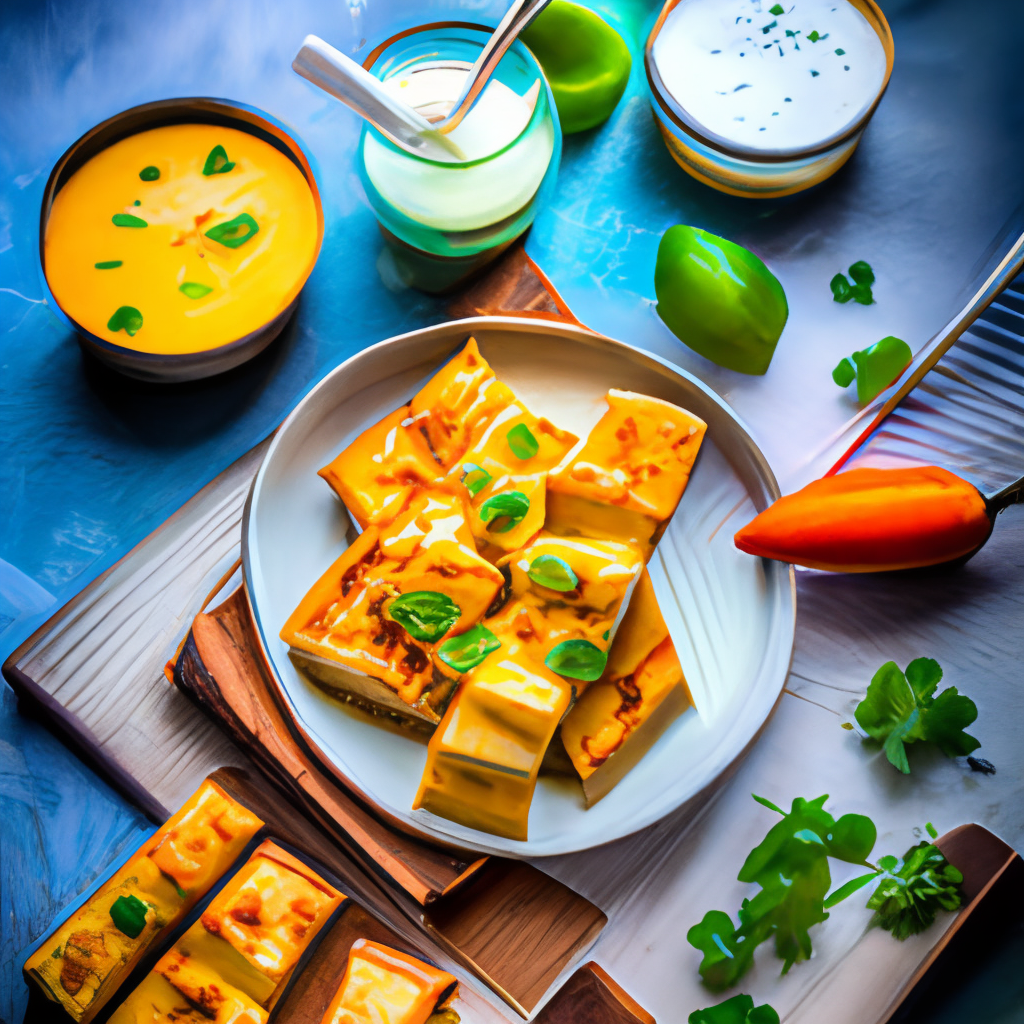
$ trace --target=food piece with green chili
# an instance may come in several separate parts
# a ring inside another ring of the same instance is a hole
[[[232,249],[238,248],[250,240],[259,230],[259,226],[255,219],[247,213],[242,213],[235,217],[212,227],[203,234],[213,241]]]
[[[218,144],[210,152],[205,161],[202,170],[203,176],[208,176],[227,173],[234,169],[235,163],[228,160],[227,154],[224,147]]]
[[[370,525],[314,585],[280,632],[296,663],[331,693],[372,709],[418,722],[437,723],[462,670],[436,653],[435,645],[462,634],[480,622],[504,584],[503,574],[477,553],[461,496],[429,489],[412,499],[406,509],[385,526]]]

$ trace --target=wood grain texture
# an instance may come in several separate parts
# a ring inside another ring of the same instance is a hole
[[[576,971],[536,1017],[536,1024],[656,1024],[655,1019],[644,1009],[596,963],[590,961]]]

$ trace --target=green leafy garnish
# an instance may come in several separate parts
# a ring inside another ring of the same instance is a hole
[[[844,388],[848,387],[856,378],[856,369],[850,358],[844,357],[832,371],[832,376],[833,380],[839,387]]]
[[[884,869],[884,876],[867,902],[867,908],[876,911],[872,921],[901,941],[928,928],[934,921],[939,910],[953,911],[961,906],[963,895],[960,887],[963,880],[961,872],[947,862],[940,850],[931,843],[921,842],[907,851],[900,862],[894,857],[882,857],[878,865]]]
[[[942,677],[942,669],[934,659],[917,658],[908,665],[905,674],[891,661],[883,665],[872,678],[865,697],[856,708],[855,719],[868,736],[882,744],[887,758],[901,773],[910,774],[905,744],[919,741],[934,742],[949,757],[968,755],[981,744],[978,740],[963,730],[977,718],[977,707],[971,699],[958,693],[955,687],[948,687],[935,698],[934,694]]]
[[[875,281],[875,276],[872,269],[866,261],[857,261],[848,268],[849,280],[843,273],[838,273],[830,280],[830,287],[835,302],[844,303],[852,300],[864,305],[869,305],[874,303],[871,286]]]
[[[196,282],[182,282],[178,290],[190,299],[199,299],[212,292],[213,288],[204,284]]]
[[[431,591],[415,591],[400,596],[391,602],[387,610],[388,617],[402,625],[414,639],[429,642],[437,642],[457,622],[461,615],[461,609],[452,599],[443,593]]]
[[[766,25],[761,28],[763,34],[767,34],[773,29],[777,27],[777,23],[778,22],[774,21]]]
[[[551,671],[563,676],[588,682],[596,680],[603,674],[608,654],[589,641],[577,638],[564,641],[555,646],[547,655],[544,663]]]
[[[716,992],[731,986],[751,967],[756,946],[773,938],[776,955],[784,961],[783,974],[794,964],[811,956],[812,946],[809,929],[828,918],[826,905],[831,906],[850,893],[835,894],[825,903],[831,883],[829,858],[870,867],[873,873],[862,884],[878,873],[867,861],[877,835],[873,822],[863,815],[847,814],[836,820],[823,808],[828,795],[809,801],[797,797],[788,813],[756,794],[753,799],[783,816],[747,858],[737,877],[740,881],[758,883],[762,889],[751,899],[745,899],[738,912],[738,927],[726,912],[712,910],[686,934],[689,942],[704,954],[699,970],[705,985]]]
[[[775,16],[778,16],[784,14],[784,9],[781,4],[775,4],[769,9],[769,13]]]
[[[568,563],[559,557],[551,555],[538,555],[531,563],[527,571],[527,575],[531,581],[546,588],[561,592],[567,592],[575,590],[579,584],[578,578]]]
[[[160,175],[160,170],[155,166],[151,165],[142,169],[139,173],[139,178],[144,181],[154,181],[159,179]]]
[[[806,36],[811,42],[815,42],[827,39],[829,35],[829,32],[821,36],[817,31],[817,30],[813,30]]]
[[[141,218],[131,214],[118,213],[112,216],[112,223],[116,226],[120,227],[139,228],[144,228],[148,226],[147,222]]]
[[[498,533],[507,533],[524,520],[530,506],[529,498],[523,493],[516,491],[509,491],[493,495],[481,505],[479,513],[481,520],[488,524],[488,529]]]
[[[693,1011],[688,1017],[688,1024],[780,1024],[779,1014],[767,1003],[755,1008],[753,998],[747,994],[739,994],[713,1006]]]
[[[464,463],[463,468],[462,483],[465,485],[471,496],[475,496],[490,482],[492,478],[491,474],[478,465],[471,463]]]
[[[465,632],[443,642],[437,649],[438,656],[447,664],[458,672],[466,672],[478,665],[491,653],[501,647],[501,643],[492,631],[486,627],[478,624]]]
[[[130,938],[137,938],[145,928],[148,905],[137,897],[133,895],[122,895],[117,898],[110,907],[109,914],[116,928]]]
[[[122,329],[130,336],[134,336],[143,326],[143,318],[141,312],[133,306],[122,306],[117,309],[106,324],[109,331],[116,332]]]
[[[260,230],[257,223],[248,213],[243,213],[230,220],[214,226],[209,231],[205,232],[205,236],[230,248],[237,248],[252,238]]]
[[[536,438],[530,430],[523,422],[513,427],[507,432],[506,439],[514,455],[521,460],[526,460],[536,455],[539,449],[539,444]]]
[[[95,263],[94,268],[104,270],[109,269],[114,269],[123,265],[123,261],[119,260],[111,260],[109,261],[103,261]]]
[[[839,56],[845,55],[846,51],[842,48],[838,48],[834,51],[836,55],[841,55]]]
[[[204,176],[226,173],[230,171],[235,167],[235,163],[228,160],[226,152],[222,145],[217,145],[212,149],[207,157],[202,170]]]

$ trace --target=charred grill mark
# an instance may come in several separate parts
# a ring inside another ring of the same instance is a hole
[[[506,565],[499,568],[503,578],[503,582],[497,593],[485,613],[485,617],[490,617],[496,615],[508,600],[511,594],[512,576],[510,565]]]
[[[412,674],[417,674],[423,672],[430,664],[429,659],[424,651],[417,646],[411,646],[407,649],[407,653],[401,662]]]

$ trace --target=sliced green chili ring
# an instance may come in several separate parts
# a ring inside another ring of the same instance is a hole
[[[144,181],[148,182],[158,180],[160,176],[160,172],[159,168],[153,165],[149,165],[141,170],[139,173],[139,178]]]
[[[137,308],[129,306],[121,306],[116,310],[107,323],[108,331],[116,332],[122,329],[130,336],[134,336],[143,326],[143,316]]]
[[[526,574],[532,582],[549,589],[561,592],[575,591],[579,584],[578,577],[566,561],[556,556],[544,554],[533,559]]]
[[[141,218],[131,214],[118,213],[112,216],[112,223],[118,227],[141,228],[148,227],[148,223]]]
[[[137,938],[145,928],[148,905],[133,895],[122,895],[117,898],[110,907],[109,914],[116,928],[131,939]]]
[[[550,651],[545,659],[545,665],[552,671],[563,676],[588,682],[596,680],[602,675],[607,661],[607,654],[591,642],[583,639],[570,639],[559,644]]]
[[[459,672],[466,672],[480,664],[488,655],[501,647],[501,643],[492,631],[486,627],[478,624],[465,632],[443,642],[437,649],[438,657],[452,668]]]
[[[391,603],[387,610],[388,617],[397,622],[415,639],[427,642],[436,642],[457,622],[461,615],[461,609],[452,599],[443,593],[431,591],[415,591],[400,596]]]
[[[122,266],[124,261],[118,260],[111,260],[109,261],[103,261],[95,263],[94,268],[104,270],[109,269],[114,269]]]
[[[465,485],[471,496],[478,494],[492,479],[491,474],[478,465],[471,463],[463,463],[463,470],[462,483]]]
[[[179,286],[178,290],[188,298],[193,300],[199,299],[212,292],[213,288],[207,285],[196,282],[184,282]]]
[[[229,161],[225,150],[222,145],[217,145],[212,149],[207,157],[202,170],[204,176],[226,173],[232,170],[235,166],[234,162]]]
[[[488,524],[488,529],[497,533],[506,533],[521,523],[527,514],[530,506],[529,498],[523,493],[516,491],[508,491],[491,496],[481,505],[479,513],[481,520]]]
[[[507,432],[506,439],[514,455],[522,461],[533,457],[538,453],[539,443],[528,427],[523,423],[519,423]]]
[[[230,248],[237,248],[252,238],[260,230],[257,223],[248,213],[243,213],[230,220],[214,226],[209,231],[205,232],[205,236]]]

